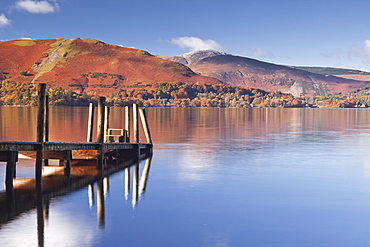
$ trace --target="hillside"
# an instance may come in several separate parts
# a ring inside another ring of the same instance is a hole
[[[151,87],[157,83],[165,82],[178,83],[221,84],[219,80],[196,74],[190,69],[182,64],[161,59],[142,50],[126,48],[107,44],[93,39],[78,39],[27,40],[19,40],[0,42],[0,78],[3,82],[26,83],[46,83],[51,87],[59,87],[76,91],[80,93],[85,92],[96,92],[100,95],[108,95],[122,88],[139,87]]]
[[[280,91],[286,93],[290,93],[296,96],[310,96],[341,93],[345,94],[364,86],[369,83],[365,80],[360,81],[332,76],[327,76],[291,67],[264,62],[249,58],[224,54],[219,54],[208,51],[199,51],[199,55],[195,52],[191,54],[188,53],[181,56],[166,58],[172,60],[176,59],[180,61],[179,57],[200,57],[199,60],[192,59],[187,65],[195,72],[207,76],[213,77],[231,85],[258,88],[268,91]]]
[[[362,70],[346,69],[342,68],[322,67],[307,67],[295,66],[292,68],[294,68],[319,74],[329,76],[327,75],[332,75],[338,77],[349,79],[364,81],[370,81],[370,72],[360,71]]]

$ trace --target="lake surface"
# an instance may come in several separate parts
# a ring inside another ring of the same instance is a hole
[[[96,184],[51,200],[43,231],[43,245],[48,247],[65,246],[132,246],[136,247],[217,246],[305,247],[336,246],[370,246],[370,109],[256,109],[148,108],[147,113],[154,143],[154,152],[145,189],[135,201],[131,188],[128,192],[124,182],[124,170],[106,178],[104,185],[104,217],[99,216],[99,209]],[[50,109],[51,141],[86,141],[87,108],[57,107]],[[35,140],[36,132],[36,108],[0,107],[0,140]],[[37,210],[33,209],[0,226],[0,246],[38,246],[39,240],[37,218]],[[21,159],[16,172],[19,177],[34,177],[33,161]],[[123,128],[124,108],[112,108],[111,128]],[[0,163],[0,183],[4,183],[5,163]],[[140,178],[147,161],[142,161],[139,165]]]

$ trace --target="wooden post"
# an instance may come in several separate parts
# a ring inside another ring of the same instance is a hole
[[[38,194],[42,193],[42,174],[43,152],[44,139],[45,129],[45,117],[46,95],[46,84],[42,83],[43,84],[39,84],[38,93],[38,104],[37,125],[37,141],[41,144],[38,148],[36,152],[36,164],[35,168],[36,186],[37,192]]]
[[[13,186],[13,180],[15,173],[15,168],[18,156],[18,151],[11,151],[7,152],[8,159],[7,157],[6,171],[6,176],[5,181],[6,191],[8,192],[12,192],[14,187]]]
[[[104,124],[105,116],[105,97],[99,97],[98,106],[98,115],[97,138],[97,142],[99,143],[103,143],[104,141],[104,136],[105,136],[104,132],[105,122]],[[104,157],[104,153],[103,146],[99,151],[100,155],[99,153],[97,163],[97,169],[100,171],[98,172],[102,172],[104,168],[103,161]]]
[[[44,137],[43,141],[46,142],[50,141],[49,140],[49,98],[46,92],[45,104],[45,108],[44,125]],[[44,166],[48,166],[49,164],[47,159],[43,159],[43,164]]]
[[[49,97],[46,93],[45,104],[45,115],[44,119],[45,123],[44,129],[45,127],[44,138],[44,142],[48,142],[49,140],[49,112],[50,114],[49,109]]]
[[[125,109],[125,122],[126,138],[126,142],[129,143],[130,143],[130,125],[131,117],[130,110],[129,106],[126,106]]]
[[[64,163],[64,175],[66,179],[68,182],[68,183],[70,182],[71,174],[71,167],[72,151],[70,150],[66,150],[65,153],[65,159],[63,163]]]
[[[148,123],[145,110],[146,109],[142,108],[140,109],[139,110],[140,116],[142,124],[144,131],[146,137],[147,143],[152,143],[152,141],[151,137]]]
[[[104,109],[105,111],[104,126],[104,142],[107,142],[107,134],[109,133],[107,133],[109,126],[109,120],[110,108],[107,106],[106,105]]]
[[[134,143],[139,143],[139,130],[138,113],[138,109],[137,104],[133,104],[133,123],[134,139]]]
[[[104,124],[105,116],[105,97],[99,97],[98,105],[98,109],[97,130],[97,142],[99,143],[103,143],[104,141],[104,132],[105,122]]]
[[[89,106],[88,124],[87,137],[87,142],[92,142],[93,134],[93,130],[94,114],[94,104],[92,103],[90,103]]]

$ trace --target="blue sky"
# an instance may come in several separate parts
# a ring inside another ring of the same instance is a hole
[[[63,38],[93,38],[107,43],[146,50],[151,53],[168,56],[180,54],[198,49],[212,48],[236,55],[240,55],[280,64],[314,66],[324,66],[354,68],[370,71],[370,0],[243,0],[189,0],[185,1],[171,0],[114,0],[44,0],[40,1],[30,0],[0,0],[0,40],[8,40],[25,38],[40,39]]]

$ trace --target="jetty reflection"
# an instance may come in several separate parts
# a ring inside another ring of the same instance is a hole
[[[132,194],[132,204],[133,208],[138,202],[138,195],[145,191],[137,188],[146,188],[147,184],[152,156],[150,155],[146,157],[145,165],[139,181],[139,161],[130,160],[116,166],[111,170],[106,170],[110,173],[103,176],[97,177],[93,180],[77,181],[76,182],[72,179],[70,183],[66,183],[63,189],[47,193],[43,192],[35,193],[30,195],[27,189],[24,194],[16,184],[13,192],[6,191],[0,194],[0,226],[5,223],[16,219],[20,214],[36,208],[37,214],[37,234],[38,246],[45,246],[45,229],[49,216],[50,200],[53,198],[63,196],[71,192],[85,188],[87,189],[89,208],[92,208],[96,203],[97,213],[97,224],[100,228],[104,228],[106,223],[105,212],[105,197],[109,191],[109,176],[115,173],[124,171],[123,181],[125,194],[121,196],[127,200],[131,192]],[[132,181],[130,181],[130,176],[131,170],[134,175]]]

